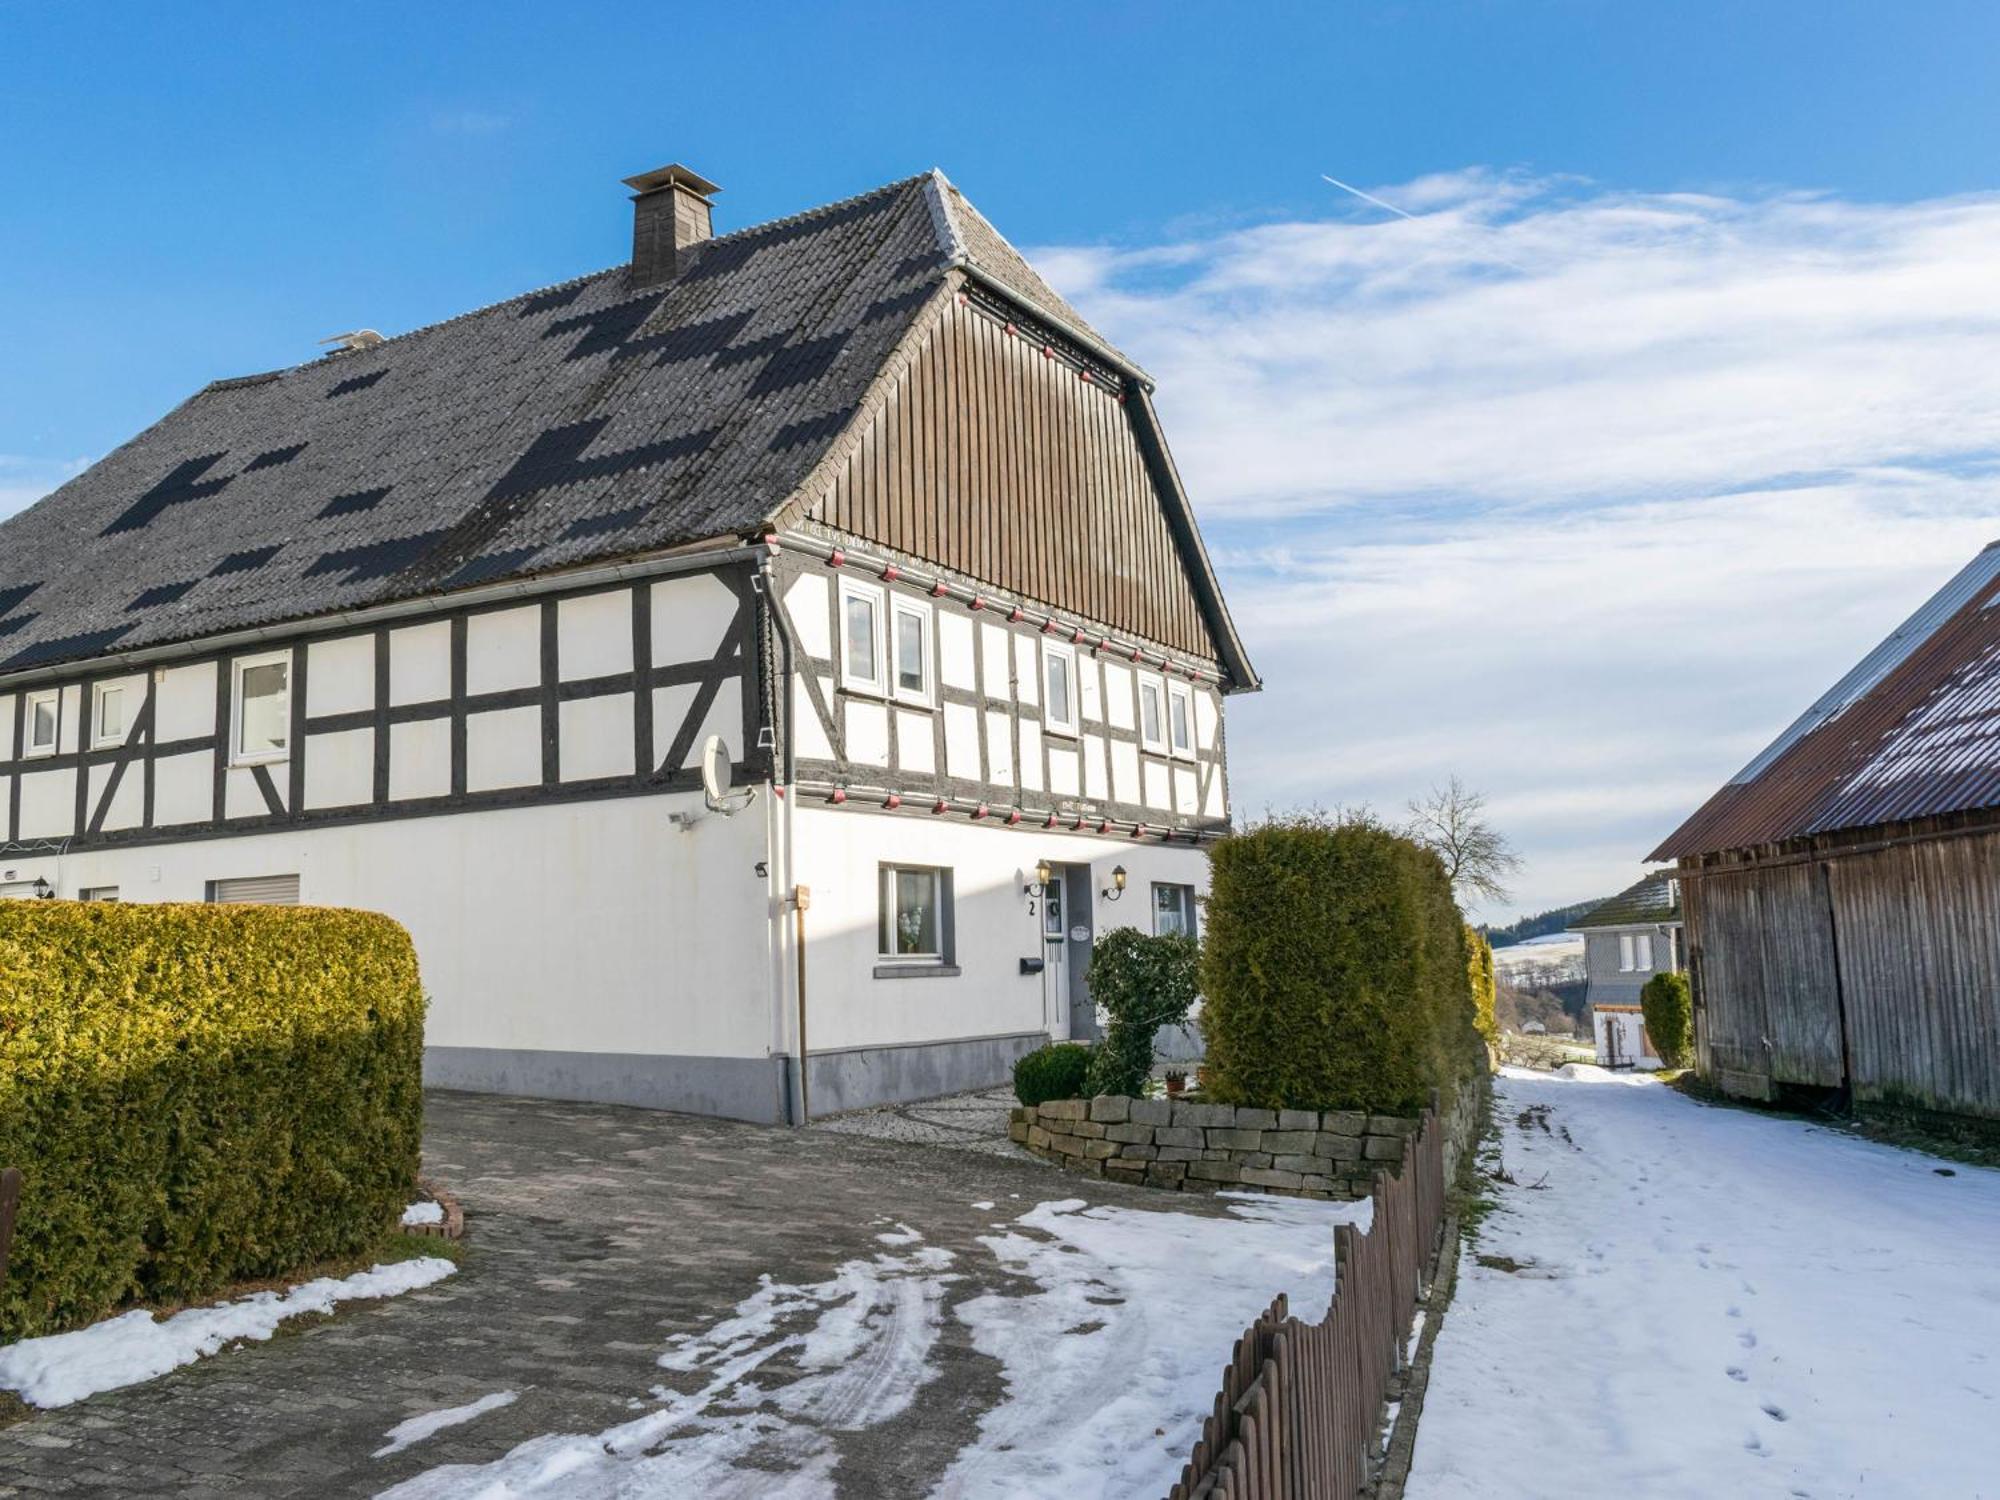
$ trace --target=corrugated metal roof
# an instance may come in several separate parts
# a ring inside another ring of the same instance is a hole
[[[1667,839],[1651,858],[1674,859],[1823,833],[2000,806],[2000,541],[1990,545]]]

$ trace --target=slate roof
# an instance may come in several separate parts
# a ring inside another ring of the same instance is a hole
[[[1668,871],[1648,875],[1622,892],[1593,908],[1571,924],[1573,930],[1656,924],[1671,924],[1683,921],[1677,883]]]
[[[2000,541],[1991,544],[1663,842],[1651,859],[1676,859],[1846,830],[2000,808]]]
[[[722,536],[753,534],[786,500],[847,423],[888,356],[953,266],[964,266],[1078,337],[1103,343],[939,173],[928,173],[819,209],[712,239],[678,278],[636,291],[623,265],[296,368],[216,382],[0,529],[0,672],[288,621]]]

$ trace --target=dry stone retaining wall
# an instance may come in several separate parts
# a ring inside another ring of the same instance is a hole
[[[1071,1170],[1106,1179],[1182,1191],[1246,1189],[1313,1198],[1356,1199],[1368,1196],[1379,1170],[1400,1165],[1418,1118],[1339,1111],[1272,1110],[1240,1106],[1109,1096],[1017,1107],[1012,1114],[1009,1137],[1029,1150]]]

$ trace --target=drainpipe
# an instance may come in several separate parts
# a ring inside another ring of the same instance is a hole
[[[810,1119],[807,1074],[805,913],[810,903],[810,888],[794,884],[792,819],[796,788],[794,723],[794,679],[800,654],[779,589],[773,555],[767,550],[758,570],[779,656],[776,713],[779,725],[779,758],[773,772],[781,795],[771,799],[779,810],[774,824],[777,888],[790,893],[779,899],[773,926],[774,948],[781,954],[786,935],[783,911],[788,905],[794,913],[792,938],[796,965],[797,1095],[793,1124],[803,1126]],[[774,1028],[782,1041],[784,982],[781,965],[774,974]]]
[[[810,888],[804,885],[794,886],[791,899],[796,921],[797,1009],[799,1108],[798,1125],[810,1124],[808,1062],[807,1019],[806,950],[805,935],[806,913],[810,904]]]

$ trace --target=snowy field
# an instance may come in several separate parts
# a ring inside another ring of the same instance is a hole
[[[998,1363],[1006,1391],[931,1494],[956,1500],[1158,1495],[1178,1478],[1234,1340],[1280,1290],[1302,1308],[1323,1309],[1331,1295],[1334,1224],[1367,1221],[1367,1206],[1246,1197],[1230,1201],[1228,1217],[1051,1201],[995,1222],[975,1264],[899,1222],[877,1233],[880,1251],[844,1262],[830,1280],[805,1286],[765,1280],[726,1317],[661,1349],[659,1384],[632,1396],[633,1418],[604,1432],[551,1433],[519,1444],[487,1463],[438,1466],[385,1492],[399,1500],[517,1497],[815,1500],[836,1495],[840,1439],[921,1411],[943,1338],[969,1344]],[[482,1402],[413,1419],[387,1436],[394,1451],[513,1399],[499,1391]]]
[[[2000,1497],[2000,1174],[1879,1146],[1800,1122],[1699,1105],[1649,1079],[1580,1068],[1575,1079],[1507,1070],[1495,1100],[1511,1185],[1479,1234],[1478,1254],[1519,1263],[1515,1271],[1467,1261],[1439,1336],[1407,1494],[1411,1500],[1508,1500],[1512,1497],[1906,1497],[1917,1500]]]

